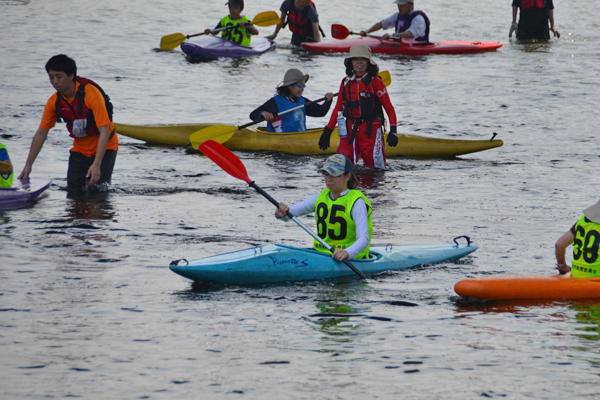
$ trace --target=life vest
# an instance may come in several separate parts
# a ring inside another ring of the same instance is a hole
[[[426,24],[426,28],[424,36],[419,37],[413,39],[417,41],[422,41],[429,42],[430,21],[424,12],[420,11],[413,11],[407,16],[403,16],[398,12],[398,17],[396,21],[396,33],[400,33],[404,32],[409,29],[414,18],[419,15],[423,16]]]
[[[301,132],[306,131],[306,110],[304,106],[303,108],[282,115],[278,115],[275,128],[270,121],[267,125],[267,132]],[[298,98],[295,102],[284,96],[277,95],[273,96],[278,108],[278,114],[295,107],[296,107],[306,104],[306,99],[303,97]]]
[[[85,87],[90,84],[98,89],[104,98],[105,104],[109,119],[112,123],[113,111],[113,106],[109,97],[98,84],[89,79],[78,77],[76,78],[80,85],[76,93],[72,104],[69,104],[60,92],[57,92],[56,108],[57,122],[64,121],[66,125],[71,137],[76,138],[73,132],[73,122],[77,119],[87,119],[87,132],[85,136],[91,136],[98,135],[99,131],[96,125],[93,113],[85,104]],[[116,133],[112,130],[111,137]]]
[[[537,8],[541,9],[545,8],[545,0],[522,0],[521,9],[526,9]]]
[[[240,45],[248,47],[251,45],[251,34],[244,28],[239,27],[240,22],[250,22],[249,18],[245,16],[241,16],[240,18],[235,20],[231,19],[229,14],[221,19],[220,25],[223,27],[233,26],[233,28],[227,29],[222,32],[222,38]]]
[[[346,119],[346,123],[352,122],[353,126],[348,143],[352,144],[355,136],[360,125],[364,122],[368,123],[366,132],[369,137],[372,131],[373,120],[383,120],[383,108],[376,93],[369,91],[370,86],[373,79],[381,79],[377,77],[374,78],[367,74],[360,80],[348,77],[344,79],[342,88],[343,110],[343,114]]]
[[[575,232],[573,244],[572,276],[580,278],[595,277],[600,277],[600,224],[588,220],[584,215],[578,221],[575,226]]]
[[[12,187],[12,184],[14,175],[14,171],[11,172],[11,173],[7,175],[3,174],[0,174],[0,187]],[[1,143],[0,144],[0,150],[5,150],[7,154],[8,160],[9,161],[10,161],[10,157],[9,157],[7,148]]]
[[[289,24],[290,31],[295,34],[306,37],[314,38],[314,34],[313,30],[312,25],[308,19],[307,15],[310,10],[310,7],[312,7],[316,10],[316,5],[311,1],[310,5],[303,8],[300,12],[296,12],[296,8],[293,4],[293,0],[291,0],[292,5],[287,15],[287,19],[284,25]],[[323,31],[319,28],[324,37],[325,36]]]
[[[344,249],[350,246],[356,242],[356,225],[352,218],[352,207],[359,198],[363,199],[367,207],[367,219],[369,234],[369,243],[365,249],[358,254],[355,258],[368,258],[372,234],[372,223],[371,216],[372,208],[371,204],[364,194],[358,190],[354,189],[349,190],[345,195],[341,196],[335,200],[331,199],[330,189],[324,189],[317,198],[315,209],[315,214],[318,236],[335,249],[340,248]],[[319,241],[315,240],[313,247],[316,250],[323,252],[330,253]]]

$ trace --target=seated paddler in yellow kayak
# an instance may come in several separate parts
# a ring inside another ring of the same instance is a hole
[[[295,216],[301,216],[311,213],[315,214],[318,236],[334,249],[332,257],[340,261],[356,258],[368,258],[372,235],[371,204],[361,191],[356,189],[359,182],[353,171],[353,164],[348,158],[340,154],[335,154],[327,159],[318,172],[322,173],[326,187],[323,191],[315,194],[303,201],[290,207],[281,202],[274,215],[279,219],[287,220],[286,215],[288,211]],[[316,239],[312,249],[327,253],[331,253]]]
[[[251,20],[246,16],[240,15],[244,7],[244,0],[230,0],[226,3],[229,9],[229,14],[221,19],[218,25],[213,29],[206,29],[204,33],[209,35],[214,30],[231,26],[232,28],[223,30],[221,36],[225,39],[243,46],[251,46],[251,36],[259,34],[258,30],[251,24]]]
[[[267,132],[302,132],[307,130],[306,125],[306,116],[318,117],[322,117],[326,116],[331,106],[335,94],[326,92],[324,104],[318,104],[302,96],[309,78],[309,74],[304,74],[299,70],[294,68],[289,70],[285,73],[283,81],[276,87],[277,94],[255,110],[250,115],[250,119],[257,122],[264,120],[267,121]]]
[[[556,242],[555,249],[555,254],[559,273],[564,274],[571,273],[574,278],[593,278],[600,277],[600,202],[583,210],[583,214],[575,224]],[[572,267],[569,267],[565,261],[565,249],[573,243]]]

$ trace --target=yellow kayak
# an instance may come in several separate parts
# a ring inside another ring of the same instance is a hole
[[[327,151],[321,151],[318,146],[318,141],[323,128],[309,130],[304,132],[282,133],[267,132],[262,128],[246,128],[237,132],[227,141],[222,144],[230,150],[245,151],[272,151],[310,155],[335,153],[337,149],[337,128],[332,132],[331,146]],[[398,134],[399,142],[396,147],[386,147],[386,157],[404,156],[409,157],[451,157],[485,150],[502,146],[503,140],[462,140],[430,138],[409,134]],[[192,133],[216,124],[192,124],[147,126],[127,125],[115,123],[116,129],[119,134],[145,141],[150,144],[184,146],[190,142],[189,137]]]

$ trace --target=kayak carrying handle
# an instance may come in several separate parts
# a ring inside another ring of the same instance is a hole
[[[177,266],[181,261],[185,261],[187,267],[189,264],[189,263],[187,259],[179,259],[177,260],[171,261],[170,266]]]
[[[386,252],[392,252],[392,244],[387,244],[385,248]]]
[[[464,238],[467,240],[467,246],[469,246],[471,245],[471,241],[470,237],[466,236],[467,235],[464,235],[456,237],[453,240],[457,247],[458,246],[459,246],[457,239]]]
[[[491,139],[490,140],[491,143],[498,134],[495,132],[493,132],[493,135]]]

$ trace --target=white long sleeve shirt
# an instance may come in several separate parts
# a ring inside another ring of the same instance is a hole
[[[366,204],[362,198],[359,198],[354,204],[351,214],[356,227],[356,240],[352,245],[345,249],[348,253],[351,260],[369,245],[368,216],[367,208]],[[321,193],[317,193],[299,203],[290,206],[290,213],[295,216],[302,216],[314,212],[316,207],[317,199]],[[341,197],[349,192],[349,189],[341,193]],[[286,222],[289,218],[285,217],[281,219]]]
[[[421,37],[425,34],[426,30],[426,23],[424,18],[422,15],[418,15],[413,19],[410,27],[405,31],[410,31],[413,35],[413,39]],[[396,29],[396,24],[398,16],[398,11],[389,17],[380,21],[384,30],[387,29],[392,28]]]

